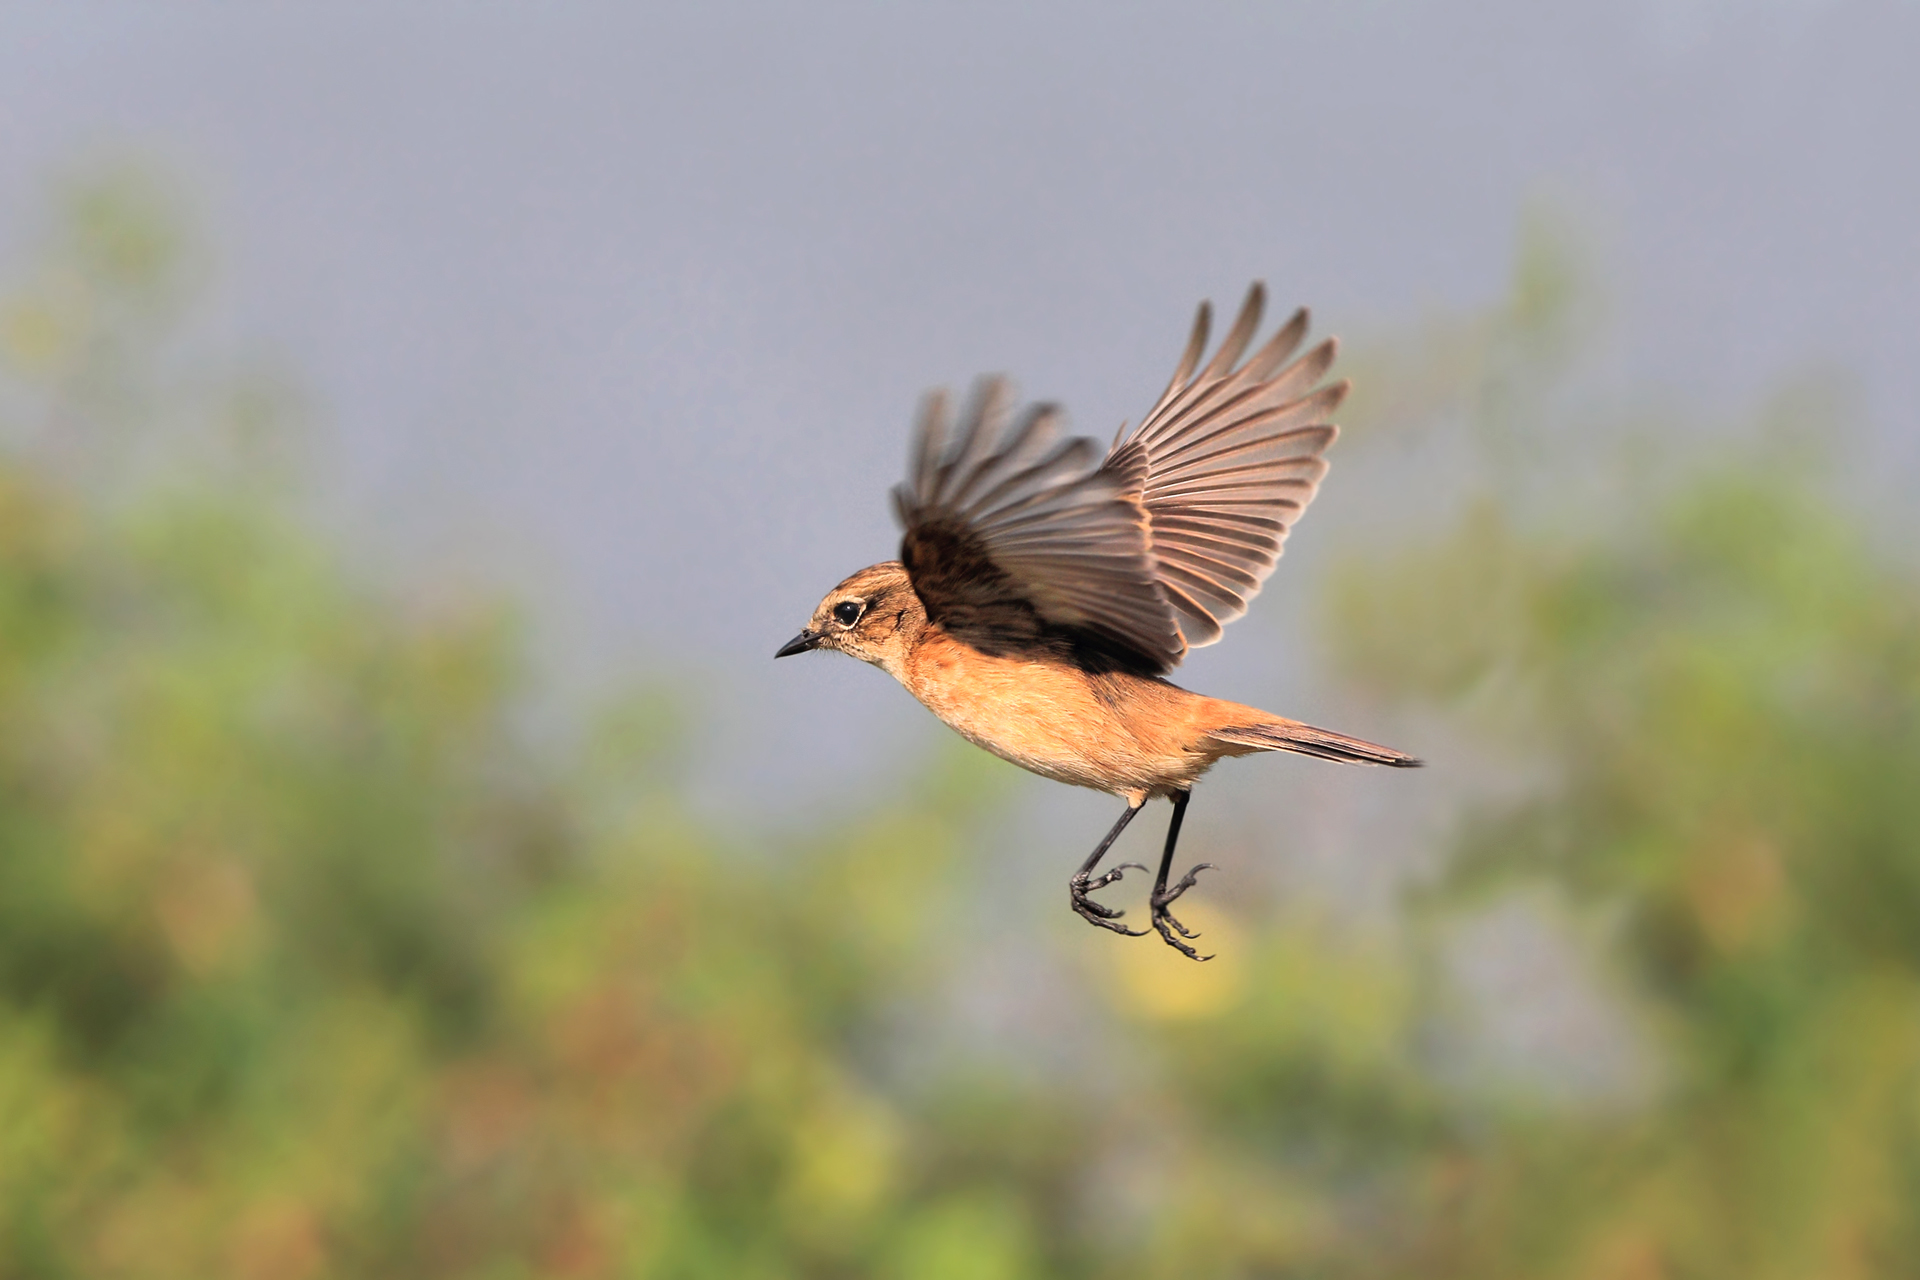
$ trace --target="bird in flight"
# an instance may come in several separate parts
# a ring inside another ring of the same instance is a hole
[[[1063,438],[1058,406],[1042,403],[1016,414],[1005,379],[982,378],[955,422],[943,391],[925,397],[915,431],[908,477],[892,493],[904,534],[899,558],[861,569],[826,593],[805,628],[774,655],[833,649],[883,668],[960,735],[1002,758],[1047,778],[1112,793],[1126,810],[1069,880],[1071,907],[1092,924],[1134,937],[1146,934],[1118,922],[1125,913],[1090,897],[1141,864],[1122,864],[1096,876],[1102,858],[1150,797],[1165,796],[1174,808],[1149,902],[1151,924],[1164,940],[1190,958],[1201,959],[1171,907],[1212,864],[1198,864],[1169,886],[1170,868],[1192,786],[1221,757],[1282,750],[1345,763],[1410,767],[1422,762],[1399,751],[1178,687],[1164,678],[1190,648],[1214,643],[1257,593],[1329,467],[1323,456],[1339,430],[1328,418],[1350,389],[1346,380],[1320,385],[1336,354],[1330,338],[1295,358],[1309,325],[1303,308],[1243,363],[1264,308],[1264,287],[1256,281],[1229,333],[1203,368],[1211,307],[1201,304],[1187,347],[1165,392],[1130,434],[1123,425],[1105,456],[1088,437]]]

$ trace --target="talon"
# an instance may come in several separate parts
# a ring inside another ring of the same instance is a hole
[[[1123,864],[1096,878],[1076,874],[1070,881],[1070,901],[1075,912],[1091,923],[1126,936],[1144,936],[1145,930],[1137,931],[1113,922],[1124,914],[1124,910],[1093,901],[1087,894],[1120,879],[1125,868],[1136,864]]]
[[[1194,866],[1176,884],[1164,891],[1154,893],[1149,897],[1153,926],[1167,943],[1191,959],[1198,961],[1211,960],[1212,956],[1200,956],[1195,949],[1179,939],[1196,939],[1200,934],[1190,930],[1167,909],[1189,889],[1195,886],[1200,872],[1215,868],[1214,864],[1202,863]],[[1176,930],[1180,938],[1173,936]]]
[[[1084,892],[1091,892],[1105,887],[1122,879],[1124,871],[1130,868],[1140,870],[1144,875],[1149,869],[1139,863],[1122,863],[1096,878],[1086,881],[1083,886]]]
[[[1099,904],[1077,900],[1073,904],[1076,912],[1090,923],[1095,925],[1129,937],[1145,936],[1146,930],[1133,930],[1106,917],[1124,915],[1122,911],[1100,908]],[[1099,914],[1104,911],[1107,915]]]
[[[1177,929],[1180,923],[1169,917],[1157,917],[1154,922],[1156,928],[1167,943],[1192,960],[1203,962],[1213,959],[1213,955],[1200,956],[1196,949],[1179,940],[1165,926],[1164,921],[1171,921]],[[1198,935],[1188,934],[1189,938]],[[1187,933],[1182,927],[1181,932]]]

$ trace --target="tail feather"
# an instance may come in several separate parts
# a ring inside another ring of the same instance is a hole
[[[1208,736],[1219,742],[1256,750],[1283,750],[1343,763],[1400,767],[1420,767],[1424,762],[1405,753],[1332,731],[1292,721],[1277,720],[1245,726],[1232,726],[1211,731]]]

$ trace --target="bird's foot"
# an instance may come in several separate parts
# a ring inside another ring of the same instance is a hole
[[[1175,884],[1169,888],[1154,892],[1150,897],[1152,924],[1166,943],[1193,960],[1199,961],[1210,960],[1213,956],[1202,956],[1184,940],[1199,937],[1198,933],[1189,930],[1171,914],[1169,909],[1172,903],[1193,887],[1200,872],[1215,868],[1214,864],[1202,863],[1194,866]]]
[[[1115,922],[1125,911],[1093,901],[1089,894],[1122,879],[1124,871],[1129,868],[1146,872],[1148,868],[1136,863],[1123,863],[1096,877],[1083,872],[1075,875],[1070,879],[1070,898],[1073,909],[1090,923],[1129,936],[1145,936],[1145,930],[1135,931]]]

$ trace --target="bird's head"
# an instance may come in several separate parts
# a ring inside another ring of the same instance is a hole
[[[900,561],[888,561],[860,570],[837,585],[820,602],[805,629],[775,652],[776,658],[816,649],[834,649],[878,666],[901,679],[912,644],[925,625],[926,614]]]

